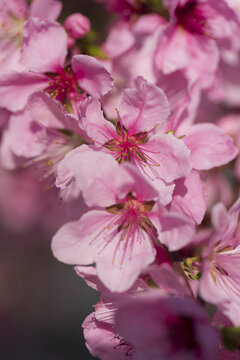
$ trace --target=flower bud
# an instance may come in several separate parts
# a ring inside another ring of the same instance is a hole
[[[85,16],[79,13],[76,13],[71,15],[65,20],[64,25],[70,36],[75,39],[83,37],[90,29],[90,20]]]

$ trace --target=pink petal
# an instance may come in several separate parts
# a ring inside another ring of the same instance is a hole
[[[154,188],[157,190],[159,198],[160,203],[165,206],[171,202],[172,201],[172,197],[175,186],[175,184],[173,183],[166,183],[160,179],[154,179],[153,184]]]
[[[120,338],[116,334],[114,328],[108,324],[104,322],[96,320],[96,311],[95,314],[90,314],[85,320],[82,326],[84,330],[84,336],[86,341],[86,345],[88,349],[93,356],[101,359],[102,360],[126,360],[126,353],[130,354],[129,350],[130,346],[121,343]]]
[[[106,53],[111,59],[116,59],[127,51],[132,48],[135,42],[135,39],[126,22],[122,22],[117,24],[111,29],[111,30],[105,43],[103,47],[103,49]]]
[[[174,180],[188,175],[191,170],[191,165],[189,159],[189,151],[182,140],[178,138],[171,134],[167,134],[163,135],[155,135],[151,137],[147,143],[142,145],[143,153],[147,155],[147,159],[149,165],[144,168],[146,172],[150,177],[154,177],[154,173],[156,174],[155,177],[162,179],[165,181],[170,182]],[[155,165],[151,165],[151,163],[155,163]],[[152,161],[148,159],[149,157]]]
[[[10,39],[5,38],[0,40],[0,57],[1,71],[9,71],[14,69],[16,71],[21,71],[25,70],[25,67],[21,64],[20,59],[21,57],[20,48],[17,47],[17,42],[14,41]]]
[[[123,91],[122,101],[120,107],[120,113],[123,124],[131,133],[135,134],[139,132],[147,131],[151,130],[156,126],[163,126],[167,119],[170,113],[169,105],[166,97],[162,90],[158,87],[149,83],[144,79],[142,77],[138,77],[135,81],[135,89],[127,89]]]
[[[166,75],[159,71],[158,80],[158,85],[162,88],[166,95],[168,99],[171,109],[171,115],[164,129],[166,132],[170,130],[175,132],[179,136],[184,135],[187,128],[194,122],[199,104],[201,92],[199,82],[189,82],[183,70],[180,70]]]
[[[149,267],[149,273],[151,276],[153,280],[158,286],[160,289],[166,293],[166,295],[175,295],[182,296],[189,295],[189,290],[186,286],[186,284],[183,278],[173,270],[172,265],[171,265],[167,263],[162,263],[164,264],[158,265],[154,264]]]
[[[96,151],[85,145],[83,145],[66,155],[68,169],[74,174],[77,184],[82,191],[86,203],[89,207],[94,206],[100,206],[105,207],[110,206],[116,203],[116,191],[118,164],[111,155]]]
[[[84,55],[74,55],[72,61],[72,68],[75,75],[78,81],[79,86],[88,93],[93,96],[101,97],[110,91],[113,85],[113,80],[110,74],[106,69],[99,61],[94,58],[90,56]]]
[[[97,291],[101,291],[99,289],[103,286],[101,282],[97,276],[96,268],[91,266],[76,266],[75,268],[76,274],[84,279],[88,286],[92,288]]]
[[[19,73],[15,72],[7,72],[0,75],[0,106],[8,109],[11,111],[17,111],[21,110],[26,106],[29,96],[34,92],[42,90],[46,84],[47,79],[37,74],[26,72]]]
[[[184,31],[179,31],[174,29],[173,27],[167,26],[164,31],[160,33],[159,40],[155,57],[155,60],[157,68],[167,74],[171,73],[180,69],[184,69],[189,63],[189,54],[188,56],[189,48],[186,39],[186,35]]]
[[[95,146],[100,147],[104,145],[108,140],[113,138],[117,135],[114,127],[112,123],[104,118],[103,113],[101,109],[101,105],[97,98],[88,97],[84,102],[80,104],[79,109],[79,126],[86,131],[90,139],[94,141]]]
[[[224,303],[218,304],[218,309],[230,319],[233,326],[238,327],[240,326],[240,308],[239,304],[230,302],[226,302]],[[229,358],[224,358],[224,360],[228,359]],[[239,360],[239,357],[236,359]],[[240,355],[238,352],[238,356]],[[238,293],[239,295],[239,292]]]
[[[134,283],[144,268],[154,261],[155,253],[148,234],[139,228],[139,234],[137,231],[128,235],[122,242],[121,237],[121,232],[117,233],[114,238],[106,247],[103,251],[96,251],[94,255],[96,262],[97,273],[100,279],[107,288],[113,292],[123,292],[129,289]],[[118,246],[118,242],[121,244]]]
[[[227,292],[223,281],[222,283],[221,274],[220,276],[216,270],[215,273],[216,276],[212,275],[211,264],[205,263],[200,282],[199,287],[199,292],[201,297],[208,302],[214,304],[218,304],[220,303],[228,300]]]
[[[163,320],[167,310],[169,311],[167,307],[164,303],[164,297],[160,292],[152,291],[147,293],[136,296],[129,301],[125,301],[120,307],[120,309],[116,314],[116,326],[118,331],[132,344],[141,346],[146,349],[152,344],[155,347],[156,342],[160,343],[165,324],[164,326]]]
[[[136,167],[128,163],[121,165],[118,169],[118,174],[116,174],[117,180],[117,186],[116,193],[118,198],[123,199],[130,192],[136,197],[138,201],[148,201],[154,200],[158,198],[158,193],[152,183],[138,171],[137,171]]]
[[[195,228],[190,220],[182,215],[175,212],[169,212],[163,207],[159,206],[159,209],[156,218],[156,214],[153,218],[151,215],[149,217],[154,225],[158,231],[159,241],[168,247],[169,251],[176,251],[182,248],[192,242],[195,232]]]
[[[59,260],[65,263],[75,265],[89,265],[94,262],[93,252],[94,247],[102,241],[104,226],[110,222],[113,216],[105,211],[89,211],[82,216],[80,220],[68,223],[62,226],[53,237],[51,246],[54,256]],[[96,242],[93,241],[96,237]]]
[[[185,69],[187,76],[191,81],[200,80],[203,87],[209,87],[212,83],[216,72],[219,59],[219,51],[214,41],[209,38],[199,36],[195,36],[177,27],[169,25],[159,37],[159,42],[156,54],[156,65],[163,73],[168,74],[181,69]]]
[[[166,23],[165,19],[162,17],[156,14],[146,14],[140,16],[133,25],[132,28],[133,31],[135,35],[150,35],[160,26]]]
[[[174,191],[173,196],[173,200],[171,205],[171,209],[184,214],[198,224],[200,224],[202,221],[206,211],[206,201],[204,193],[204,188],[199,173],[196,171],[192,170],[186,178],[177,180],[175,182],[176,185]]]
[[[238,149],[234,145],[232,138],[225,134],[220,128],[213,124],[207,123],[193,125],[185,134],[184,141],[185,143],[191,151],[190,159],[194,168],[198,170],[207,170],[212,168],[218,166],[224,165],[234,159],[238,153]]]
[[[28,68],[35,71],[43,73],[46,72],[56,72],[58,66],[64,67],[65,60],[67,53],[67,35],[63,27],[56,22],[46,23],[36,18],[31,18],[24,24],[24,34],[25,36],[22,42],[22,63]]]
[[[29,110],[25,109],[24,111],[13,114],[10,119],[8,133],[11,148],[14,154],[18,156],[27,157],[25,158],[33,157],[38,155],[42,152],[46,145],[39,141],[39,133],[41,130],[38,125],[34,122]]]
[[[238,224],[238,220],[240,208],[240,198],[238,198],[231,208],[228,213],[225,207],[222,203],[215,204],[212,210],[212,222],[215,229],[215,233],[217,234],[217,238],[221,235],[221,242],[220,242],[218,247],[223,248],[227,246],[233,246],[234,244],[234,234],[237,228]]]
[[[55,128],[60,129],[67,128],[66,122],[66,117],[62,110],[61,105],[56,101],[46,94],[42,92],[39,92],[32,95],[28,104],[28,107],[31,113],[34,120],[43,125],[50,128]]]
[[[1,4],[2,8],[1,11],[5,11],[4,10],[12,14],[17,18],[24,19],[25,16],[26,18],[27,12],[27,1],[25,0],[20,0],[16,1],[12,0],[1,0]]]
[[[62,9],[62,4],[60,1],[50,0],[35,0],[31,3],[29,11],[29,15],[33,17],[37,17],[41,19],[42,20],[49,21],[53,21],[57,19]]]

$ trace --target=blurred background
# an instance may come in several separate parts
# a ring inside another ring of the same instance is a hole
[[[57,196],[53,189],[44,193],[35,172],[27,169],[14,172],[7,172],[0,168],[0,229],[1,233],[0,244],[0,360],[84,360],[93,359],[86,348],[83,337],[81,324],[87,315],[93,311],[93,306],[98,300],[98,294],[86,286],[83,280],[78,277],[71,266],[64,265],[53,258],[50,248],[51,238],[56,231],[67,219],[67,211],[64,205],[59,205]],[[91,21],[93,30],[100,31],[106,23],[109,17],[101,5],[89,0],[63,0],[63,11],[60,18],[60,22],[73,12],[80,12],[89,17]]]

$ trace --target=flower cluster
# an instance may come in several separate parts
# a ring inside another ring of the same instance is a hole
[[[70,219],[54,235],[51,246],[53,254],[58,260],[74,266],[78,275],[100,293],[100,300],[83,324],[86,345],[93,355],[103,360],[117,359],[150,360],[240,359],[240,229],[239,225],[240,199],[236,190],[240,177],[239,147],[240,111],[240,9],[238,0],[98,0],[111,13],[115,13],[104,42],[100,44],[91,27],[90,20],[80,13],[70,15],[62,25],[56,21],[61,11],[61,3],[56,0],[33,0],[30,5],[24,0],[0,0],[0,116],[1,136],[0,151],[1,167],[11,170],[23,167],[27,179],[32,167],[42,182],[42,187],[52,193],[51,202],[59,202],[69,209]]]

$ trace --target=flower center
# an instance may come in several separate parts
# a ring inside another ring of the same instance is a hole
[[[70,107],[69,112],[71,109],[71,101],[80,101],[86,99],[86,94],[80,89],[78,85],[77,80],[71,68],[71,66],[67,66],[64,70],[62,67],[58,66],[56,73],[48,73],[46,74],[49,80],[48,86],[43,90],[47,93],[53,98],[60,102],[66,107]]]
[[[197,3],[197,0],[190,0],[183,6],[178,6],[175,11],[175,14],[177,18],[178,24],[178,25],[182,27],[189,32],[193,34],[206,35],[207,33],[206,29],[207,27],[207,20],[202,10]]]
[[[133,227],[139,226],[148,233],[148,232],[153,230],[153,226],[150,220],[147,216],[147,213],[151,211],[155,203],[154,201],[147,201],[143,202],[139,201],[130,193],[129,193],[124,201],[111,206],[106,208],[107,211],[113,214],[119,214],[119,223],[118,232],[125,229],[130,229]]]
[[[160,166],[160,164],[156,162],[153,158],[146,153],[150,151],[147,151],[143,146],[147,141],[148,135],[152,130],[148,132],[144,131],[136,134],[129,134],[128,130],[119,122],[118,122],[116,126],[116,130],[117,136],[114,138],[107,141],[103,146],[112,152],[116,160],[120,163],[127,161],[127,162],[134,161],[138,163],[141,167],[146,165],[153,166]],[[160,151],[157,152],[160,153]]]
[[[124,136],[120,136],[116,139],[112,139],[106,142],[104,145],[108,150],[112,151],[114,156],[116,160],[120,163],[127,161],[130,162],[132,158],[133,159],[146,163],[147,161],[145,157],[144,158],[144,154],[139,145],[140,145],[142,140],[145,136],[144,134],[140,135],[130,136],[126,133],[124,133]]]
[[[6,16],[5,20],[2,19],[1,23],[0,21],[0,26],[1,32],[0,41],[7,39],[16,43],[17,46],[20,47],[23,37],[23,27],[25,19],[23,18],[17,18],[17,17],[10,13]]]

